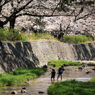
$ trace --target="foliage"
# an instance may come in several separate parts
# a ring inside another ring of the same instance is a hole
[[[64,35],[63,40],[63,42],[74,44],[77,44],[85,42],[92,41],[93,40],[92,37],[88,36],[88,37],[85,35],[73,36],[74,35],[70,36]]]
[[[23,41],[28,40],[57,40],[53,38],[51,34],[47,33],[36,33],[38,34],[32,33],[22,33],[21,36]]]
[[[28,80],[36,78],[42,74],[47,70],[43,68],[38,68],[24,69],[20,69],[20,68],[10,73],[0,74],[0,87],[3,86],[13,86],[18,85],[25,82],[25,81],[29,81]]]
[[[26,33],[22,33],[18,31],[20,30],[12,29],[6,29],[0,28],[0,40],[3,41],[23,41],[36,40],[44,39],[49,40],[57,40],[55,39],[54,39],[50,33],[37,33],[37,34],[29,32],[29,31]]]
[[[51,61],[47,64],[51,66],[56,65],[56,67],[59,67],[65,64],[68,64],[70,66],[78,66],[84,64],[80,62],[75,62],[63,60],[53,60]]]
[[[59,82],[53,83],[53,84],[49,86],[48,91],[48,95],[94,95],[95,91],[95,82],[84,82],[73,80],[68,80],[63,82]]]
[[[59,39],[55,39],[50,33],[36,33],[36,34],[31,31],[27,31],[27,33],[23,33],[18,31],[20,30],[12,29],[6,29],[0,28],[0,40],[3,41],[23,41],[38,40],[44,40],[42,39],[47,40],[57,40]],[[64,35],[63,40],[62,41],[67,43],[76,44],[82,43],[90,41],[92,41],[92,37],[83,35],[77,36],[70,36]]]
[[[14,29],[6,29],[0,28],[0,40],[6,41],[10,41],[21,40],[21,37],[18,30]]]

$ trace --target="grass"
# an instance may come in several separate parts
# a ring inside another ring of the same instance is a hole
[[[54,39],[54,37],[49,33],[36,33],[36,34],[32,31],[27,31],[26,33],[22,32],[18,31],[20,30],[12,29],[6,29],[0,28],[0,40],[3,41],[24,41],[37,40],[56,40],[58,39]]]
[[[86,35],[81,35],[77,36],[71,35],[72,36],[64,35],[63,40],[63,42],[67,43],[76,44],[84,43],[93,41],[93,38],[90,36],[87,37]]]
[[[53,37],[53,35],[49,33],[36,33],[36,34],[32,31],[27,31],[26,33],[22,32],[18,31],[20,30],[12,29],[6,29],[0,28],[0,40],[3,41],[7,41],[5,42],[12,41],[29,41],[34,40],[32,41],[37,40],[45,40],[58,41],[58,39]],[[90,36],[82,35],[77,36],[73,35],[69,36],[68,35],[64,35],[61,41],[67,43],[76,44],[85,43],[93,41],[93,39],[95,35],[93,37],[89,35]]]
[[[84,82],[73,80],[68,80],[63,82],[59,82],[53,83],[53,84],[49,86],[48,91],[48,95],[95,95],[95,81],[93,82]]]
[[[29,40],[27,41],[34,40],[56,40],[58,39],[54,39],[52,35],[49,33],[36,33],[38,34],[32,33],[22,33],[21,36],[22,37],[22,41],[25,41]]]
[[[91,82],[95,82],[95,78],[94,76],[91,80]]]
[[[45,72],[47,70],[44,68],[33,68],[29,69],[18,69],[12,72],[8,73],[0,74],[0,87],[5,86],[16,86],[25,82],[29,80],[31,80],[38,77],[39,76]]]
[[[54,66],[59,67],[65,64],[66,64],[70,66],[79,66],[83,64],[82,62],[75,62],[63,60],[53,60],[49,62],[48,63],[49,66],[53,66],[56,65]]]

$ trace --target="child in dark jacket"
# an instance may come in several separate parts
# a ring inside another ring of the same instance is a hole
[[[55,69],[52,69],[51,74],[50,72],[51,76],[51,81],[55,81],[55,76],[56,74]]]

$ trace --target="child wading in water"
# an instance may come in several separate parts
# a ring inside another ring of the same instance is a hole
[[[58,74],[57,81],[60,76],[61,80],[62,82],[62,75],[64,71],[65,71],[64,66],[61,66],[58,70]]]
[[[50,72],[51,76],[51,81],[55,81],[55,73],[56,75],[55,69],[52,69],[51,74]]]

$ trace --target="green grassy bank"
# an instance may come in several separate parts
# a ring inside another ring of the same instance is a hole
[[[49,62],[48,63],[49,66],[53,66],[56,65],[54,66],[59,67],[63,65],[74,66],[79,66],[84,64],[86,63],[79,62],[75,62],[63,60],[53,60]]]
[[[93,82],[92,80],[89,82],[84,82],[72,80],[68,80],[63,82],[59,82],[53,83],[50,87],[49,85],[48,91],[48,95],[95,95],[95,79]]]
[[[0,87],[7,86],[16,86],[25,82],[29,80],[31,80],[38,77],[39,76],[45,72],[46,72],[46,69],[44,68],[32,68],[30,69],[18,69],[12,72],[8,73],[0,74]]]

